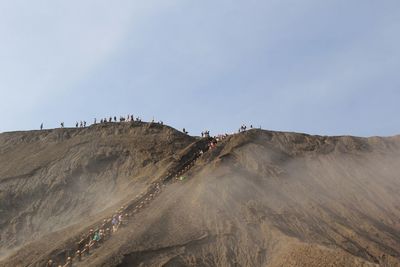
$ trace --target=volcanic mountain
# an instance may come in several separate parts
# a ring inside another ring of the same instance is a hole
[[[82,128],[3,133],[0,137],[0,266],[45,266],[50,258],[56,266],[200,266],[305,266],[400,266],[400,136],[363,138],[347,136],[332,137],[269,131],[254,129],[222,138],[210,149],[211,138],[192,137],[167,126],[154,123],[125,122],[100,124]],[[85,248],[94,231],[110,226],[111,218],[118,213],[123,214],[124,220],[117,230],[90,248],[90,253],[83,252],[80,261],[77,251]],[[69,256],[72,265],[68,265]]]

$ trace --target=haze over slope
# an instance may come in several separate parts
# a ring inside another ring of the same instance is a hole
[[[376,266],[400,266],[400,214],[399,179],[400,137],[383,138],[329,137],[312,136],[301,134],[251,130],[244,133],[233,135],[218,144],[216,148],[204,153],[182,181],[168,183],[160,194],[144,209],[132,218],[128,224],[76,266]],[[0,178],[2,209],[1,235],[2,249],[13,243],[19,245],[29,239],[14,234],[22,232],[38,238],[3,261],[4,266],[39,266],[65,249],[85,228],[101,220],[102,216],[113,214],[106,206],[119,205],[143,190],[157,177],[162,175],[182,157],[196,140],[165,126],[145,124],[135,125],[114,124],[91,127],[87,129],[0,134],[0,163],[2,167]],[[69,225],[66,229],[50,233]]]

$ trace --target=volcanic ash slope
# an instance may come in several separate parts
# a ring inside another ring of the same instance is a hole
[[[381,138],[331,137],[312,136],[301,134],[251,130],[231,136],[203,155],[189,172],[185,174],[186,179],[167,184],[160,195],[153,200],[124,227],[77,266],[288,266],[400,266],[400,180],[399,175],[400,137]],[[3,263],[8,266],[29,252],[39,254],[42,260],[46,253],[38,248],[41,241],[25,247],[24,251],[11,256]],[[176,151],[190,145],[194,139],[181,137],[184,141]],[[125,190],[146,186],[146,181],[140,180],[141,184],[136,185],[136,179]],[[25,260],[19,260],[19,264],[35,264],[36,256]],[[173,145],[165,143],[165,148]],[[75,206],[68,208],[73,212]]]

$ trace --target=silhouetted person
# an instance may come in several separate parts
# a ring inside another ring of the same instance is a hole
[[[40,130],[43,130],[43,123],[41,123],[40,128]]]
[[[85,128],[86,126],[86,121],[83,122],[84,126]]]
[[[77,121],[76,123],[76,128],[78,128],[78,124],[79,125]]]
[[[112,117],[109,117],[109,122],[112,122]]]
[[[61,128],[64,128],[64,122],[61,122]]]

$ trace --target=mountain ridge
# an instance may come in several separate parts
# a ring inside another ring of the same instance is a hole
[[[397,165],[400,158],[400,136],[386,137],[321,136],[254,129],[238,134],[230,135],[219,141],[216,147],[207,151],[206,146],[210,139],[188,136],[169,127],[153,123],[108,123],[81,129],[61,129],[0,134],[0,200],[7,213],[0,225],[1,232],[0,249],[12,244],[25,245],[1,263],[5,266],[41,266],[47,259],[55,257],[68,242],[110,214],[122,203],[127,203],[171,171],[185,169],[185,179],[167,182],[162,192],[110,239],[94,251],[92,255],[75,266],[207,266],[328,266],[399,266],[400,240],[396,237],[399,232],[400,201],[397,192],[400,184]],[[26,234],[33,233],[35,238],[28,240],[16,238],[18,229]],[[44,218],[50,218],[52,227],[39,226]],[[200,149],[205,153],[186,168]],[[35,180],[31,189],[20,181]],[[25,194],[8,198],[14,192],[22,192],[24,188]],[[42,194],[33,198],[35,205],[28,204],[37,191]],[[9,228],[14,219],[20,228]],[[47,166],[40,170],[34,166]]]

